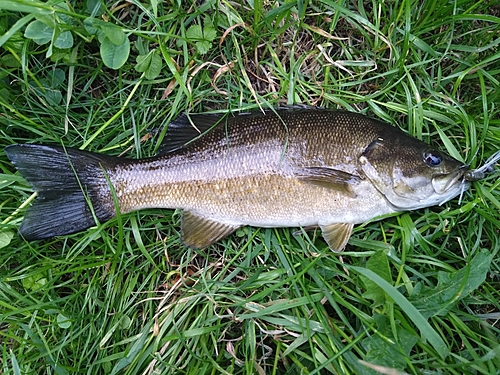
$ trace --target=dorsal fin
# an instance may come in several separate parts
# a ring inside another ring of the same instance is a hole
[[[158,154],[164,154],[172,152],[181,148],[192,141],[208,132],[219,123],[223,123],[227,120],[228,116],[241,117],[260,117],[286,111],[297,111],[311,109],[322,109],[318,107],[313,107],[301,104],[291,105],[277,107],[273,109],[267,109],[263,112],[259,111],[241,112],[221,114],[188,114],[184,113],[180,115],[168,125],[167,131],[163,140],[158,150]]]
[[[169,124],[164,138],[158,150],[158,154],[164,154],[172,152],[181,148],[192,141],[205,134],[220,123],[225,123],[229,116],[238,117],[259,117],[277,114],[279,117],[279,112],[296,111],[316,109],[320,110],[320,107],[313,107],[301,104],[296,104],[266,109],[262,111],[241,112],[221,114],[182,114]]]
[[[165,154],[179,149],[191,141],[208,132],[208,131],[219,123],[223,122],[226,115],[212,114],[186,114],[184,113],[179,116],[169,124],[164,138],[158,150],[158,154]]]

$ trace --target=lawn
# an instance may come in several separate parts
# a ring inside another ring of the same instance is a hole
[[[377,374],[498,374],[500,363],[500,194],[498,172],[474,184],[465,195],[440,206],[401,214],[356,226],[344,253],[331,253],[317,230],[245,228],[203,251],[184,248],[179,237],[180,212],[166,209],[144,210],[121,216],[77,234],[30,243],[17,236],[17,229],[34,194],[3,153],[4,146],[17,143],[46,143],[135,158],[155,155],[170,121],[182,113],[245,111],[294,104],[339,108],[370,115],[398,127],[476,168],[500,148],[500,5],[495,1],[431,0],[369,1],[299,0],[197,1],[1,0],[0,7],[0,319],[1,372],[7,374]]]

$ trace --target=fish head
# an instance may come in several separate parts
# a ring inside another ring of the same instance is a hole
[[[399,139],[389,141],[382,137],[377,138],[366,147],[358,160],[365,175],[375,187],[387,200],[393,206],[398,210],[410,210],[422,208],[444,203],[453,198],[469,187],[470,183],[464,178],[468,170],[468,166],[446,154],[433,149],[428,145],[414,138],[405,135]]]

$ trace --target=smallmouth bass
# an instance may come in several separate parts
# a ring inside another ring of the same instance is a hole
[[[170,124],[158,156],[137,160],[117,157],[57,146],[22,144],[8,146],[5,150],[13,164],[39,195],[27,210],[19,231],[26,240],[36,240],[78,232],[88,228],[115,216],[117,208],[122,214],[145,208],[183,209],[181,224],[181,238],[185,245],[200,248],[213,244],[242,226],[273,227],[302,227],[319,226],[328,245],[333,251],[342,251],[351,235],[353,226],[385,214],[422,208],[445,203],[470,186],[469,180],[475,180],[467,165],[437,150],[396,128],[373,118],[348,111],[292,107],[260,112],[224,116],[205,114],[182,115]],[[113,191],[117,199],[117,206],[113,199]]]

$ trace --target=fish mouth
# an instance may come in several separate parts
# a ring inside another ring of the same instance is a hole
[[[468,185],[469,181],[470,181],[467,177],[470,171],[469,166],[467,165],[463,165],[454,172],[455,173],[449,174],[443,174],[436,176],[432,178],[432,184],[434,189],[436,193],[441,194],[445,194],[460,187],[464,185]]]

